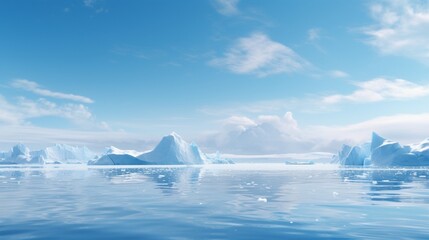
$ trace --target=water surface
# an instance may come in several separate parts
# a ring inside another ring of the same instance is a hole
[[[214,165],[201,167],[119,167],[53,166],[0,166],[0,239],[221,239],[425,239],[429,238],[429,169],[340,169],[333,165],[291,166],[280,164],[236,164],[232,165]]]

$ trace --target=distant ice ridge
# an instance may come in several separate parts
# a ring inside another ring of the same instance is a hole
[[[216,164],[225,164],[233,162],[221,158],[219,154],[213,157],[209,157],[200,150],[197,145],[193,143],[189,144],[176,133],[174,132],[164,137],[163,137],[159,144],[152,150],[138,155],[136,151],[128,150],[122,150],[112,147],[106,151],[106,153],[100,158],[94,161],[91,161],[87,164],[94,165],[144,165],[148,164],[161,165],[185,165]]]
[[[86,163],[95,157],[95,154],[91,152],[88,148],[84,147],[75,147],[63,144],[59,144],[40,150],[31,152],[29,148],[22,144],[18,144],[13,147],[9,152],[4,152],[0,153],[0,163],[5,164],[53,164],[53,163],[57,164]]]
[[[402,145],[397,142],[391,141],[384,138],[373,132],[371,143],[366,143],[362,145],[351,147],[345,144],[336,156],[337,161],[342,165],[349,166],[351,165],[356,166],[379,166],[383,167],[396,166],[429,166],[429,138],[418,144],[406,145]]]

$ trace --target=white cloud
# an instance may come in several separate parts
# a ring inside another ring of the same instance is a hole
[[[307,61],[301,57],[288,47],[278,42],[273,41],[266,35],[262,33],[254,33],[247,37],[239,38],[231,48],[225,53],[223,57],[213,59],[210,63],[211,65],[223,67],[237,74],[254,74],[261,77],[273,74],[301,71],[309,65]]]
[[[429,63],[429,33],[427,30],[429,27],[429,3],[425,1],[394,0],[396,1],[384,1],[371,5],[370,11],[375,22],[372,26],[364,27],[363,33],[369,36],[369,43],[375,47],[381,52],[385,54],[391,54],[403,56],[419,60],[427,64]]]
[[[83,0],[84,5],[87,7],[93,7],[95,5],[96,1],[97,0]]]
[[[352,124],[340,126],[311,126],[306,129],[305,135],[315,134],[313,135],[317,138],[324,139],[326,143],[340,142],[341,143],[356,143],[370,141],[372,131],[374,131],[392,140],[407,144],[419,142],[424,139],[429,137],[429,133],[424,129],[429,129],[429,113],[423,113],[421,114],[402,114],[386,116],[383,116],[360,122]],[[323,143],[319,141],[320,145],[318,146],[319,150],[324,148]]]
[[[208,147],[213,146],[212,150],[217,149],[227,153],[244,154],[271,154],[293,152],[306,152],[310,151],[311,143],[302,138],[301,133],[297,123],[289,111],[284,116],[268,115],[263,115],[259,116],[255,119],[251,119],[246,117],[233,117],[229,118],[225,121],[221,131],[208,137],[204,141]]]
[[[319,39],[320,39],[321,29],[317,28],[312,28],[310,29],[309,29],[307,33],[308,37],[308,40],[311,41],[315,41]]]
[[[34,93],[42,96],[55,98],[69,100],[85,103],[93,103],[94,101],[90,98],[78,95],[65,93],[57,92],[42,88],[35,82],[23,79],[17,79],[13,81],[12,80],[11,86],[17,88],[32,92]]]
[[[207,149],[212,151],[219,150],[226,154],[257,155],[262,155],[273,154],[321,152],[337,152],[342,144],[356,144],[366,142],[371,140],[371,133],[374,131],[390,139],[406,144],[418,142],[425,138],[429,137],[428,132],[423,130],[429,129],[429,113],[415,114],[403,114],[388,116],[383,116],[352,124],[331,126],[316,125],[312,125],[304,127],[298,127],[297,121],[293,118],[291,113],[287,113],[283,116],[269,115],[257,117],[254,119],[244,117],[236,118],[235,121],[228,120],[224,122],[225,124],[218,132],[204,137],[202,141]],[[240,156],[240,158],[245,158],[245,156]]]
[[[7,123],[17,123],[21,121],[20,115],[16,113],[15,108],[14,106],[7,101],[4,97],[0,95],[0,122]]]
[[[214,2],[216,10],[220,13],[220,14],[229,16],[232,15],[239,13],[237,6],[239,2],[239,0],[215,0]]]
[[[343,71],[339,70],[333,70],[331,71],[330,71],[329,75],[335,78],[345,78],[349,76],[349,74]]]
[[[352,93],[348,95],[343,95],[339,94],[327,96],[323,98],[323,102],[329,104],[333,104],[345,101],[356,102],[376,102],[385,100],[389,99],[400,100],[410,99],[429,95],[429,85],[419,85],[406,80],[400,79],[390,80],[382,78],[378,78],[368,81],[354,83],[359,88]]]
[[[94,122],[94,118],[88,107],[82,104],[77,104],[69,103],[60,105],[42,98],[35,100],[28,99],[23,97],[17,97],[15,103],[13,104],[7,101],[4,97],[0,96],[0,122],[13,125],[22,124],[27,124],[29,120],[42,117],[55,117],[64,118],[69,120],[76,124],[83,125]]]

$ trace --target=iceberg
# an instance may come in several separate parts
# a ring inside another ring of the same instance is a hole
[[[168,165],[194,165],[205,164],[208,160],[207,156],[199,149],[197,145],[193,143],[189,144],[176,133],[174,132],[169,135],[163,137],[159,144],[151,151],[142,154],[137,157],[140,159],[149,162],[153,164]]]
[[[376,133],[373,133],[371,143],[367,143],[359,146],[349,147],[351,146],[344,145],[336,157],[341,165],[347,166],[351,165],[358,166],[377,166],[381,167],[400,166],[429,166],[429,138],[418,144],[406,145],[401,145],[400,143],[385,139]]]
[[[137,156],[142,154],[142,152],[140,152],[133,150],[124,150],[117,148],[113,146],[111,146],[106,150],[106,154],[112,154],[123,155],[125,154],[136,157]]]
[[[169,135],[165,136],[153,150],[145,152],[140,152],[133,150],[122,150],[112,146],[106,149],[105,153],[101,157],[97,157],[93,152],[86,147],[76,147],[63,144],[59,144],[36,151],[30,151],[25,145],[21,144],[16,145],[8,152],[0,152],[0,164],[26,164],[30,163],[39,164],[77,164],[100,165],[145,165],[149,164],[162,165],[189,165],[212,164],[234,164],[231,160],[221,158],[220,154],[209,156],[203,153],[195,143],[188,143],[177,134],[173,132]]]
[[[370,145],[369,143],[365,143],[365,144],[354,146],[353,147],[348,145],[344,144],[341,149],[335,157],[335,162],[341,164],[341,165],[354,166],[365,166],[370,164]]]
[[[142,160],[153,164],[166,165],[190,165],[213,164],[233,164],[232,160],[222,159],[219,153],[215,154],[215,156],[211,157],[202,152],[196,144],[192,143],[188,143],[180,136],[174,132],[168,135],[163,137],[159,144],[151,151],[146,152],[136,157]]]
[[[84,147],[75,147],[63,144],[57,144],[51,147],[48,147],[42,150],[34,151],[30,151],[29,148],[22,144],[17,144],[8,152],[4,152],[0,153],[0,163],[5,164],[56,164],[75,163],[73,164],[82,163],[86,163],[95,157],[95,154],[91,152],[88,148]]]
[[[122,150],[112,146],[108,148],[107,147],[105,154],[99,158],[88,162],[88,165],[146,165],[151,163],[147,162],[139,159],[135,157],[141,153],[133,150]]]
[[[18,144],[14,146],[13,146],[9,152],[3,152],[1,155],[1,164],[34,164],[41,163],[39,159],[37,158],[33,158],[30,153],[30,149],[24,145],[22,144]]]
[[[56,164],[80,164],[84,163],[85,164],[89,161],[95,158],[97,156],[93,152],[86,147],[71,146],[64,144],[57,144],[46,148],[42,150],[31,152],[32,158],[44,163],[49,164],[55,163]]]

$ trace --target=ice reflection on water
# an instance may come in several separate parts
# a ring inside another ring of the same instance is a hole
[[[427,222],[429,218],[429,169],[387,169],[340,169],[334,166],[288,166],[280,164],[250,165],[232,165],[197,167],[117,167],[113,168],[73,166],[32,167],[0,166],[0,239],[83,239],[154,238],[217,239],[221,238],[240,239],[280,238],[307,239],[379,239],[408,237],[414,239],[428,237]]]

